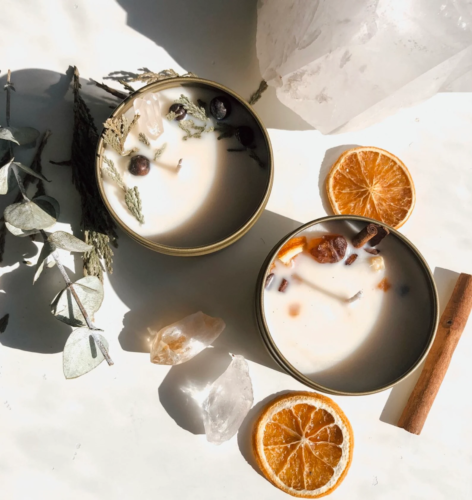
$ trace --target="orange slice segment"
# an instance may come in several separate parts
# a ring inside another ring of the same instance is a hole
[[[332,208],[335,214],[348,214],[365,216],[385,223],[395,228],[401,227],[409,218],[413,210],[416,199],[414,183],[408,170],[401,160],[387,151],[373,147],[359,147],[344,152],[332,167],[327,179],[327,194]]]
[[[293,392],[274,399],[264,409],[255,426],[253,436],[253,450],[260,468],[265,477],[277,487],[287,493],[297,497],[308,498],[318,498],[329,494],[336,489],[345,477],[352,461],[354,440],[351,425],[342,411],[330,398],[311,392]]]

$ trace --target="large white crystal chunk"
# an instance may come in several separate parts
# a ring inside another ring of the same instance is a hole
[[[226,325],[222,319],[209,316],[200,311],[184,318],[172,324],[161,329],[155,336],[152,342],[150,356],[152,362],[157,364],[174,365],[180,364],[189,360],[215,341],[224,329]]]
[[[163,132],[163,121],[161,111],[161,107],[160,98],[158,93],[150,93],[141,98],[136,98],[134,101],[134,107],[135,113],[141,115],[137,123],[139,130],[151,139],[157,139]]]
[[[472,3],[467,0],[262,0],[259,5],[257,28],[257,50],[262,76],[271,85],[276,87],[278,99],[323,133],[352,130],[362,128],[382,119],[403,107],[412,105],[431,96],[472,70]]]
[[[249,375],[249,368],[245,358],[239,355],[235,355],[231,363],[227,369],[210,387],[208,396],[204,401],[202,405],[204,424],[207,440],[212,443],[216,444],[220,444],[228,440],[235,435],[244,419],[251,408],[253,403],[253,392],[251,379]]]

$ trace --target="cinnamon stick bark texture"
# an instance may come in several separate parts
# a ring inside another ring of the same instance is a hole
[[[472,276],[462,273],[457,280],[454,290],[444,312],[441,317],[435,339],[428,355],[422,372],[411,394],[397,425],[414,434],[420,434],[451,361],[455,349],[465,327],[472,308]]]
[[[377,235],[374,236],[369,242],[370,246],[374,247],[375,246],[379,244],[384,238],[390,234],[390,231],[382,226],[378,225],[376,226],[377,230]]]
[[[377,227],[374,224],[370,223],[362,229],[358,234],[353,237],[352,243],[355,248],[359,248],[363,246],[370,240],[377,235],[378,231]]]

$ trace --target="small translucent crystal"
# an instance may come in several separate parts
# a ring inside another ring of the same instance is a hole
[[[137,123],[139,130],[151,139],[157,139],[163,132],[163,122],[161,112],[161,107],[160,98],[158,93],[145,94],[144,98],[138,98],[134,100],[134,107],[135,113],[141,115]]]
[[[202,405],[204,424],[207,440],[212,443],[216,444],[220,444],[228,440],[236,434],[244,419],[251,408],[253,403],[253,392],[251,379],[249,373],[249,368],[247,363],[243,356],[235,355],[231,363],[225,372],[210,386],[209,393]]]
[[[377,257],[373,257],[370,259],[371,265],[370,267],[376,272],[383,270],[385,267],[384,260],[382,256],[375,256]]]
[[[224,321],[219,318],[214,318],[205,314],[200,311],[184,318],[172,324],[161,329],[155,336],[152,342],[150,355],[152,363],[168,365],[175,365],[183,363],[191,359],[216,340],[226,326]]]

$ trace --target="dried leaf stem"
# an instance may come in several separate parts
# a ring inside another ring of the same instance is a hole
[[[126,94],[118,90],[114,89],[103,83],[98,82],[90,78],[90,81],[96,85],[98,87],[104,90],[114,96],[122,100],[126,99],[128,96],[128,94]]]
[[[267,82],[264,80],[262,80],[259,85],[258,89],[253,93],[249,100],[249,104],[253,105],[261,98],[263,93],[267,90],[268,86]]]

